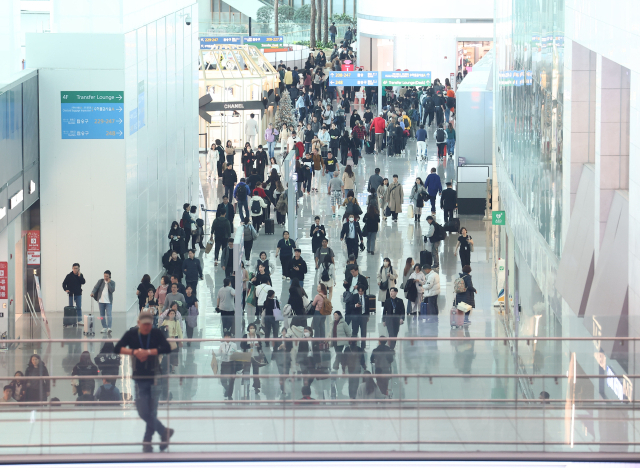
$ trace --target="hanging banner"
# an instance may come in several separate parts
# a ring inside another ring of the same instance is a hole
[[[40,259],[40,230],[29,230],[26,235],[27,243],[27,266],[38,266],[41,264]]]
[[[2,341],[8,339],[8,262],[0,262],[0,350],[6,350],[7,346],[5,342],[3,345]]]

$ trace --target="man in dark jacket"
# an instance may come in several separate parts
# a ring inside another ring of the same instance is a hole
[[[453,212],[457,207],[457,195],[456,191],[452,187],[451,181],[446,183],[447,188],[442,192],[441,197],[441,207],[444,212],[444,221],[445,225],[448,222],[449,218],[453,218]]]
[[[375,366],[375,370],[374,374],[391,374],[391,364],[394,360],[393,356],[393,352],[390,347],[386,345],[386,340],[379,340],[379,346],[372,351],[370,362]],[[386,377],[375,377],[380,390],[384,395],[388,395],[388,385],[390,378]]]
[[[383,324],[386,328],[390,337],[398,337],[399,327],[403,324],[405,317],[405,306],[403,300],[397,297],[398,289],[394,287],[389,290],[390,297],[386,299],[383,308]],[[390,341],[389,347],[392,351],[396,346],[396,340]]]
[[[351,294],[345,303],[345,322],[351,325],[352,331],[352,337],[357,337],[359,329],[362,338],[366,338],[367,330],[367,325],[369,318],[369,314],[367,306],[367,299],[365,293],[365,289],[362,284],[358,284],[357,289],[357,294]],[[360,345],[364,348],[366,342],[362,341]]]
[[[222,200],[222,203],[217,207],[217,211],[224,210],[226,213],[226,217],[230,223],[231,229],[231,233],[235,232],[234,231],[233,225],[235,214],[235,210],[233,204],[229,203],[229,197],[225,195]]]
[[[190,249],[188,254],[188,258],[184,260],[183,265],[183,271],[185,274],[185,278],[187,285],[192,287],[193,293],[195,295],[199,278],[201,281],[203,278],[203,274],[201,266],[199,259],[194,259],[195,253],[195,249]]]
[[[211,228],[211,236],[214,240],[214,246],[215,250],[214,257],[214,266],[218,264],[219,253],[221,249],[224,249],[225,243],[231,236],[231,226],[228,219],[226,217],[226,212],[223,207],[222,209],[219,207],[217,211],[219,215],[213,222]]]
[[[182,206],[184,210],[182,215],[180,227],[184,229],[185,233],[185,246],[188,246],[191,235],[191,226],[190,207],[190,203],[186,203]]]
[[[349,346],[345,346],[343,353],[344,353],[343,358],[347,368],[348,373],[352,375],[359,375],[366,369],[365,352],[364,347],[358,347],[356,341],[351,341]],[[357,389],[360,383],[360,378],[354,378],[349,378],[349,384],[348,384],[350,399],[356,399]]]
[[[424,183],[425,188],[429,197],[431,204],[431,211],[432,215],[436,215],[435,202],[437,195],[442,193],[442,189],[441,180],[439,176],[436,172],[436,168],[433,167],[430,174],[427,177]]]
[[[359,286],[363,287],[365,291],[368,289],[368,282],[365,276],[361,275],[359,272],[359,267],[355,263],[350,266],[350,277],[347,277],[343,284],[346,290],[353,294],[357,294],[357,290]],[[346,266],[349,267],[349,265]]]
[[[383,180],[384,180],[380,175],[380,170],[379,168],[375,168],[375,174],[371,176],[370,176],[368,184],[368,192],[374,194],[378,193],[377,192],[378,187],[383,184]]]
[[[83,325],[83,319],[81,305],[82,307],[82,291],[81,286],[85,283],[85,279],[80,271],[80,267],[79,263],[73,263],[72,270],[65,278],[62,284],[63,289],[68,294],[69,300],[69,307],[72,307],[75,301],[75,303],[77,314],[78,325]]]
[[[295,278],[299,279],[301,285],[304,285],[304,277],[307,272],[307,265],[305,261],[301,256],[301,250],[297,248],[294,251],[294,256],[291,260],[289,264],[290,278]]]
[[[153,447],[151,443],[153,434],[158,431],[162,442],[159,447],[161,451],[165,451],[175,430],[165,427],[157,418],[157,410],[160,392],[155,378],[161,374],[158,356],[162,354],[169,354],[172,349],[160,329],[153,327],[153,315],[148,311],[144,311],[139,314],[138,321],[138,326],[128,330],[116,345],[114,353],[131,355],[136,393],[135,400],[138,413],[140,417],[147,424],[143,440],[143,452],[153,452]]]
[[[228,166],[223,173],[222,178],[222,182],[225,189],[224,196],[225,197],[229,198],[233,197],[234,191],[234,187],[237,181],[237,175],[233,167]]]
[[[357,260],[359,250],[358,247],[359,243],[363,242],[363,235],[359,223],[355,221],[355,215],[350,214],[347,221],[343,225],[340,236],[341,241],[345,239],[348,255],[354,255]]]

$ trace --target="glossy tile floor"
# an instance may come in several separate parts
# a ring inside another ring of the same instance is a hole
[[[278,373],[274,362],[261,369],[261,393],[255,394],[248,379],[236,378],[234,402],[208,406],[202,402],[223,400],[223,388],[210,369],[212,354],[218,348],[221,335],[221,318],[214,310],[216,291],[223,285],[223,269],[214,266],[213,254],[197,253],[204,266],[205,278],[198,286],[201,313],[195,337],[213,340],[182,349],[177,374],[203,376],[195,379],[171,378],[169,385],[170,404],[161,406],[159,417],[178,430],[175,441],[197,445],[174,445],[173,451],[298,450],[352,450],[355,442],[361,450],[498,450],[525,449],[527,442],[563,441],[565,418],[564,406],[549,406],[547,411],[537,411],[527,424],[517,422],[523,414],[508,404],[496,408],[496,400],[518,398],[521,388],[517,378],[468,378],[469,374],[514,374],[513,356],[508,345],[501,339],[504,335],[502,316],[494,312],[495,290],[492,286],[488,224],[477,215],[460,219],[476,243],[471,258],[474,284],[478,291],[471,325],[463,330],[451,330],[448,315],[454,297],[452,282],[460,270],[460,262],[453,254],[457,236],[450,235],[442,244],[440,254],[441,293],[439,299],[440,316],[428,322],[410,320],[401,327],[400,337],[423,336],[453,338],[444,342],[406,341],[398,344],[392,370],[394,374],[449,374],[449,377],[393,378],[389,385],[390,395],[395,401],[376,406],[349,406],[349,380],[340,373],[335,379],[315,380],[311,386],[313,398],[325,405],[343,405],[337,408],[296,409],[273,402],[283,397],[277,378],[264,378]],[[43,412],[20,407],[0,412],[5,438],[0,445],[27,444],[32,448],[3,448],[2,453],[58,453],[139,452],[139,445],[100,446],[95,444],[138,443],[144,428],[132,406],[116,410],[72,409],[64,405],[60,410]],[[397,223],[382,221],[374,255],[359,254],[361,271],[373,281],[372,295],[378,292],[374,279],[384,257],[389,257],[395,269],[401,269],[407,257],[419,258],[424,221],[420,225],[407,217],[406,206]],[[435,156],[435,144],[430,139],[428,162],[415,161],[415,142],[409,142],[406,157],[364,156],[356,170],[359,193],[377,166],[386,178],[397,172],[405,189],[405,204],[416,175],[424,178],[433,166],[444,180],[444,169]],[[24,345],[0,356],[0,363],[8,375],[25,368],[30,353],[41,352],[51,375],[69,375],[84,349],[95,357],[101,347],[99,343],[40,346]],[[307,232],[317,214],[328,229],[329,244],[336,253],[336,272],[344,271],[347,250],[339,243],[340,220],[332,218],[328,194],[305,195],[300,202],[297,239],[308,265],[312,264],[311,243]],[[250,264],[254,266],[260,252],[264,250],[275,264],[275,247],[284,229],[278,226],[274,236],[261,235],[254,243]],[[81,330],[61,327],[61,313],[49,313],[53,337],[82,338]],[[204,196],[209,207],[216,207],[223,190],[216,181],[209,183],[202,172]],[[550,379],[537,378],[535,395],[545,389],[553,398],[564,398],[563,388]],[[484,402],[451,404],[438,409],[439,403],[428,403],[429,410],[410,401],[414,399],[478,399]],[[64,401],[75,401],[68,380],[58,380],[50,393]],[[376,337],[384,332],[379,304],[375,315],[369,317],[367,336]],[[276,273],[272,278],[277,295],[283,303],[287,301],[289,283]],[[590,413],[585,413],[584,432],[575,431],[584,442],[593,442],[593,423],[589,423]],[[293,400],[300,398],[301,379],[293,377],[284,389]],[[130,324],[125,323],[124,314],[115,313],[113,339],[117,339]],[[310,296],[316,287],[313,273],[306,276],[304,288]],[[342,310],[341,287],[337,287],[333,298],[334,310]],[[90,445],[58,448],[40,448],[40,444],[70,443]],[[24,338],[30,336],[29,323],[24,316],[18,324]],[[497,341],[455,341],[459,337],[497,337]],[[472,442],[508,441],[514,445],[502,446],[473,444]],[[124,378],[117,385],[130,393],[132,381]],[[377,343],[368,342],[366,360],[368,370],[370,353]],[[240,441],[256,441],[251,446],[229,445]],[[128,363],[124,362],[120,375],[129,375]],[[444,214],[438,210],[436,219],[442,224]],[[624,434],[626,424],[617,427]],[[527,449],[540,450],[536,444]]]

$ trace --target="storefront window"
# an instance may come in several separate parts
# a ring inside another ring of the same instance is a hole
[[[496,55],[498,82],[496,105],[496,131],[499,157],[528,213],[556,256],[560,257],[561,247],[562,196],[562,155],[564,36],[564,0],[553,0],[541,2],[537,0],[498,0],[496,27],[497,40]]]

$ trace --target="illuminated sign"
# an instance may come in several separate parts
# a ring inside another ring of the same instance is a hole
[[[61,91],[61,139],[124,139],[124,92],[120,91]]]
[[[200,49],[209,49],[216,45],[225,44],[241,45],[242,41],[242,36],[213,36],[211,37],[200,37]]]
[[[386,72],[382,71],[381,74],[382,86],[431,86],[431,71],[404,71]]]
[[[329,71],[329,86],[378,86],[379,82],[378,71]]]

